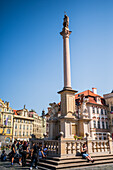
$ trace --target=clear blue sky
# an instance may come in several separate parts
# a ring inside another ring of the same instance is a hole
[[[0,98],[10,102],[10,106],[15,109],[21,109],[25,103],[28,109],[35,109],[40,114],[43,109],[47,110],[50,102],[60,102],[60,96],[56,93],[63,88],[63,57],[62,38],[59,33],[62,29],[63,18],[65,10],[70,19],[69,29],[73,32],[70,36],[71,71],[72,88],[79,91],[79,92],[96,87],[100,95],[111,92],[113,88],[113,0],[38,0],[1,0],[0,3]]]

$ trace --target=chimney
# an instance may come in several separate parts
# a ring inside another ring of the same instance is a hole
[[[92,88],[92,92],[95,94],[97,94],[97,88]]]

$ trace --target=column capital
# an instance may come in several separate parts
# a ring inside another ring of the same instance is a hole
[[[62,37],[65,38],[69,38],[69,37],[72,32],[73,31],[69,31],[68,29],[63,29],[61,33],[60,31],[60,35],[64,36]]]

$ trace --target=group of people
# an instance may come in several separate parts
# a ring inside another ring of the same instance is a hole
[[[18,157],[19,163],[20,165],[25,166],[26,164],[26,158],[32,159],[31,160],[30,170],[32,170],[33,164],[34,162],[35,164],[35,169],[38,169],[37,164],[39,158],[46,158],[47,154],[47,150],[48,150],[45,145],[44,148],[43,148],[41,143],[40,142],[38,146],[35,142],[30,148],[30,144],[28,142],[24,141],[25,142],[21,141],[18,141],[17,143],[16,139],[13,144],[11,150],[12,148],[11,157],[11,165],[13,165],[14,160],[17,156]]]
[[[12,166],[15,158],[18,159],[19,164],[23,166],[27,165],[26,164],[26,158],[27,158],[31,159],[30,170],[32,170],[33,166],[34,162],[35,164],[35,169],[38,169],[37,163],[40,157],[41,158],[45,158],[47,157],[47,153],[48,149],[45,145],[43,148],[41,143],[38,144],[40,145],[38,145],[35,143],[33,143],[31,147],[29,143],[25,141],[18,141],[17,143],[16,139],[12,145],[11,150],[12,150],[10,154],[11,156],[11,164]],[[82,147],[81,145],[81,154],[83,158],[87,159],[88,163],[90,160],[93,164],[94,160],[91,157],[87,152],[88,150],[85,142]],[[6,160],[6,154],[4,150],[2,151],[1,160],[4,161]]]

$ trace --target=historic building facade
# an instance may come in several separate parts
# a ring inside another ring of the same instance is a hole
[[[87,124],[83,121],[84,126],[80,126],[79,131],[81,131],[78,133],[83,136],[84,135],[79,133],[84,131],[85,133],[88,132],[93,140],[95,139],[102,140],[100,139],[105,139],[107,138],[107,134],[109,131],[109,119],[108,108],[105,102],[105,99],[97,94],[97,90],[96,88],[92,88],[92,91],[88,90],[85,91],[81,93],[76,94],[75,97],[76,113],[76,117],[77,115],[78,119],[81,119],[81,114],[82,116],[87,114],[89,119],[88,123],[87,121],[88,126],[85,125]]]
[[[43,110],[42,112],[42,116],[40,116],[36,113],[34,112],[32,113],[34,116],[33,132],[33,134],[34,134],[36,138],[43,138],[45,133],[46,133],[46,121],[45,117],[43,113],[45,112]]]
[[[105,100],[108,107],[109,118],[109,122],[110,132],[113,140],[113,90],[111,93],[105,94],[103,95]]]
[[[13,140],[17,139],[18,140],[22,140],[29,141],[29,138],[33,137],[31,136],[33,133],[33,127],[34,119],[32,113],[29,112],[25,107],[24,105],[24,108],[20,110],[14,110],[14,116],[13,120],[14,118],[13,131]]]
[[[7,143],[12,142],[13,130],[13,111],[11,107],[9,107],[9,102],[4,102],[4,101],[0,99],[0,134],[4,135],[5,137],[5,142]]]
[[[35,137],[38,138],[42,138],[44,137],[44,133],[46,133],[46,121],[44,117],[43,116],[39,116],[36,112],[31,110],[32,111],[28,111],[25,107],[24,105],[24,108],[20,110],[14,110],[14,123],[13,128],[14,126],[13,135],[13,140],[17,139],[18,140],[24,140],[29,141],[29,138]]]

